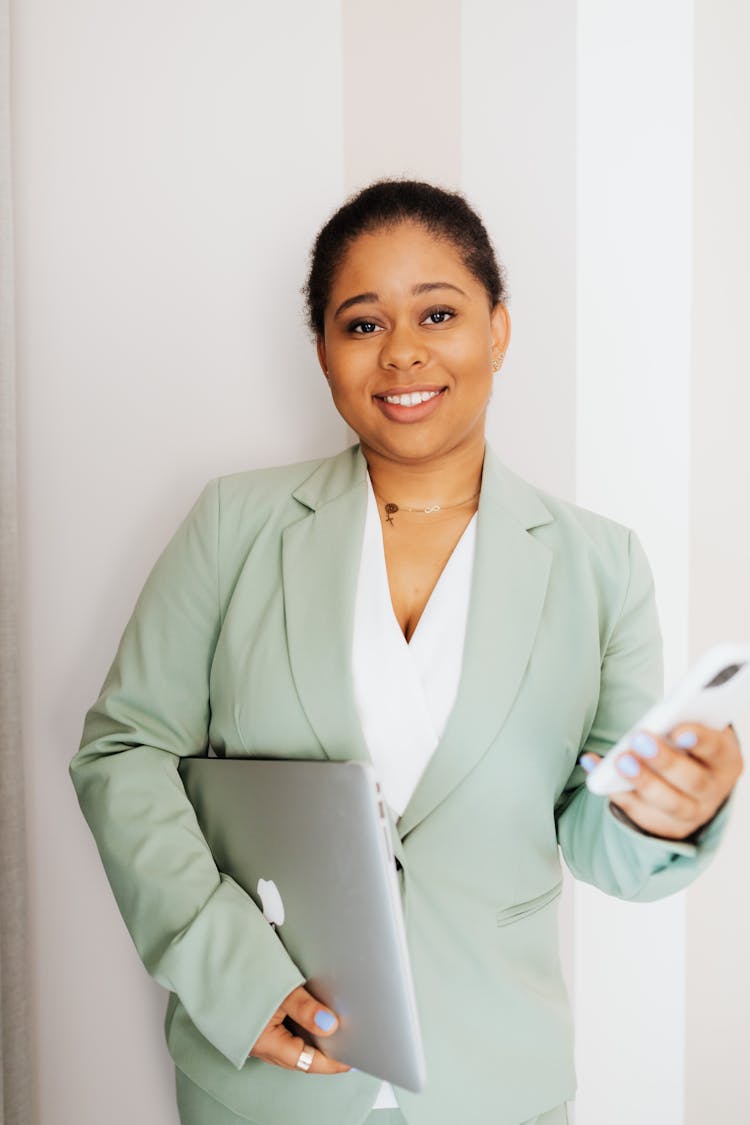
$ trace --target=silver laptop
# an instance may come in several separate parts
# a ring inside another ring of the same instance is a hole
[[[178,771],[219,870],[231,876],[254,900],[305,977],[308,989],[339,1016],[339,1028],[330,1037],[303,1035],[338,1060],[416,1093],[425,1088],[426,1072],[403,919],[399,886],[384,805],[371,763],[237,758],[183,757]]]

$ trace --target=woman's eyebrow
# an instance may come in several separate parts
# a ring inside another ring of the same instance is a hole
[[[374,292],[366,292],[351,297],[342,302],[334,314],[334,320],[345,310],[358,303],[375,302],[379,300],[378,294]],[[412,295],[416,296],[433,290],[445,288],[451,289],[466,297],[465,292],[458,287],[450,283],[442,281],[426,282],[416,285],[412,290]]]

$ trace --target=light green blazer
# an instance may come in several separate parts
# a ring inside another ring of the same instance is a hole
[[[427,1088],[421,1095],[396,1090],[409,1125],[514,1125],[575,1096],[571,1018],[558,956],[557,903],[561,889],[560,849],[574,875],[620,898],[649,902],[684,888],[710,860],[727,820],[728,803],[694,846],[648,838],[615,819],[606,799],[590,794],[577,759],[583,748],[604,752],[662,693],[662,652],[651,570],[636,534],[623,525],[541,491],[515,474],[487,449],[479,510],[474,574],[460,689],[447,728],[393,834],[427,1065]],[[350,659],[355,591],[366,507],[366,464],[358,445],[330,459],[223,477],[209,483],[151,571],[97,701],[88,713],[71,775],[124,919],[148,972],[171,992],[166,1019],[167,1044],[175,1062],[196,1084],[258,1125],[358,1125],[371,1107],[380,1081],[364,1073],[319,1076],[281,1069],[247,1055],[279,1002],[304,979],[249,896],[215,867],[176,772],[179,756],[206,753],[333,759],[368,758],[354,703]]]

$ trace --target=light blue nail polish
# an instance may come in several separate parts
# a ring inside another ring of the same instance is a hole
[[[333,1027],[336,1021],[334,1017],[329,1013],[319,1009],[314,1018],[314,1023],[323,1030],[328,1030]]]
[[[581,756],[580,763],[581,765],[587,773],[592,771],[595,767],[597,763],[593,758],[587,755]]]
[[[655,756],[658,752],[658,746],[652,737],[642,731],[638,731],[631,740],[631,744],[633,748],[644,757],[651,758]]]
[[[621,773],[628,777],[636,777],[640,771],[640,766],[637,760],[632,755],[626,754],[617,759],[617,766]]]
[[[691,749],[696,745],[698,740],[697,735],[694,731],[683,731],[675,738],[675,744],[683,749]]]

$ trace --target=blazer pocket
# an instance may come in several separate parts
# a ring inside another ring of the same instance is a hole
[[[513,923],[542,909],[560,896],[562,892],[563,882],[561,878],[558,883],[545,892],[527,901],[497,911],[496,922],[498,927],[504,926]]]

